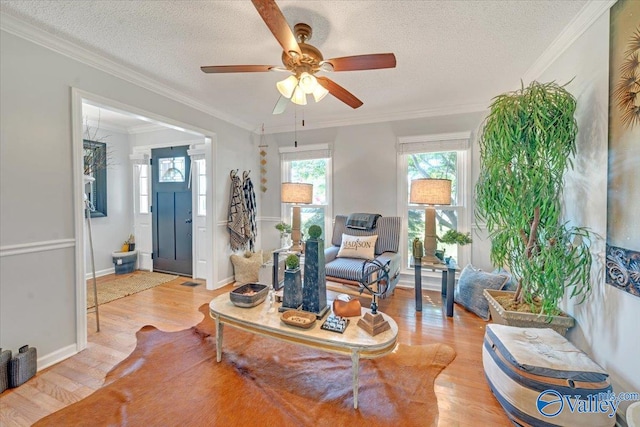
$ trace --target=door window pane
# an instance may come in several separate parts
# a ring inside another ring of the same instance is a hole
[[[185,157],[172,157],[170,158],[160,158],[158,162],[159,164],[159,182],[163,183],[172,182],[185,182]]]

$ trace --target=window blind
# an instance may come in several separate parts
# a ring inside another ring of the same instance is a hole
[[[312,159],[331,158],[331,146],[328,144],[315,144],[313,145],[294,147],[283,147],[279,148],[281,160],[285,161],[308,160]]]
[[[470,148],[470,132],[464,132],[464,133],[429,135],[402,137],[398,139],[397,149],[398,153],[405,154],[433,152],[450,151],[462,151]]]

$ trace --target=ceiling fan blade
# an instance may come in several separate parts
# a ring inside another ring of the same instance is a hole
[[[275,66],[269,65],[225,65],[221,66],[202,66],[201,69],[204,73],[225,73],[248,72],[267,72],[271,70]]]
[[[253,4],[264,21],[286,53],[295,52],[299,55],[302,55],[302,53],[296,39],[283,14],[274,0],[252,0]]]
[[[275,115],[281,114],[285,111],[287,106],[289,102],[289,99],[283,96],[280,96],[273,110],[272,114]]]
[[[394,53],[383,53],[381,54],[374,54],[350,56],[329,59],[324,61],[326,63],[330,63],[333,67],[333,71],[346,71],[365,70],[389,68],[396,68],[396,59]]]
[[[354,109],[358,108],[363,105],[363,102],[357,98],[352,94],[341,86],[331,80],[327,78],[322,76],[318,76],[317,79],[318,83],[323,87],[328,90],[330,94],[348,105]]]

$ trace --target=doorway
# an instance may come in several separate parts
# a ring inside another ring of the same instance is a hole
[[[186,146],[151,149],[152,181],[153,266],[154,271],[170,273],[191,277],[193,272],[192,229],[193,216],[192,211],[191,164]]]
[[[76,318],[76,351],[80,351],[87,347],[86,278],[91,275],[85,262],[85,256],[88,244],[84,214],[83,139],[84,131],[83,104],[88,104],[144,121],[152,125],[158,125],[192,135],[188,137],[192,142],[194,137],[200,139],[199,148],[190,150],[196,152],[200,160],[193,163],[202,164],[202,170],[207,172],[202,178],[207,188],[216,188],[214,153],[216,138],[215,132],[185,124],[111,99],[72,88],[72,132],[74,175],[74,222],[76,251],[75,256]],[[200,228],[198,235],[208,236],[206,240],[197,246],[202,257],[198,257],[200,276],[205,278],[207,289],[215,289],[217,281],[216,270],[214,262],[216,249],[212,242],[215,241],[218,231],[214,224],[212,212],[218,211],[215,195],[211,192],[202,195],[204,199],[201,203],[205,209],[196,217]],[[135,172],[140,163],[131,165],[132,158],[121,161],[121,165],[128,165]],[[138,194],[133,203],[139,207],[145,196]],[[146,145],[138,139],[134,146],[140,148]],[[151,249],[152,232],[149,228],[149,249]],[[148,145],[157,145],[158,141],[154,138]],[[136,250],[143,242],[136,240]],[[130,178],[120,182],[131,182]],[[179,141],[183,144],[190,144],[185,141]]]

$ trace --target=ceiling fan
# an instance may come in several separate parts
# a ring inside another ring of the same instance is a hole
[[[394,53],[370,54],[324,59],[322,53],[315,47],[307,43],[313,32],[309,25],[302,23],[296,24],[292,32],[284,16],[274,0],[251,0],[258,12],[283,49],[282,58],[283,67],[271,65],[236,65],[202,66],[201,70],[206,73],[226,73],[249,72],[286,71],[293,73],[288,77],[276,84],[277,88],[282,95],[274,109],[273,114],[283,113],[288,100],[300,105],[306,105],[306,95],[311,93],[317,103],[329,93],[355,110],[364,103],[347,90],[330,79],[323,76],[315,76],[319,72],[327,72],[350,71],[393,68],[397,65]]]

